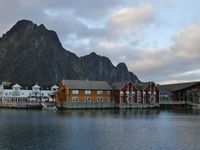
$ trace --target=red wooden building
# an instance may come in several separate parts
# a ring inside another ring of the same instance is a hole
[[[112,84],[113,90],[113,98],[116,102],[117,103],[128,103],[126,104],[133,103],[137,103],[148,104],[159,103],[159,96],[160,92],[158,86],[153,82],[146,82],[134,84],[133,82],[129,81],[127,82],[122,82],[114,83]]]

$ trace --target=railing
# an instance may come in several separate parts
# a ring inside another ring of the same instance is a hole
[[[58,103],[58,107],[69,108],[111,108],[116,107],[116,105],[114,101],[109,101],[111,102],[62,102]]]
[[[119,106],[121,108],[150,108],[159,107],[159,104],[157,103],[120,103]]]
[[[13,108],[11,107],[16,108],[40,108],[41,106],[40,102],[33,102],[25,101],[27,102],[23,101],[0,101],[0,107],[8,107]]]
[[[159,104],[164,105],[175,105],[182,104],[186,104],[186,101],[180,101],[166,100],[162,101],[162,99],[159,103]]]

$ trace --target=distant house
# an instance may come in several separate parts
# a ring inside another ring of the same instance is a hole
[[[159,102],[159,89],[155,83],[153,82],[147,82],[134,84],[133,82],[129,81],[125,82],[112,83],[113,91],[113,96],[116,102],[116,103],[123,104],[123,103],[130,104],[138,103],[143,104],[158,104]]]
[[[160,99],[160,90],[158,86],[158,84],[157,86],[154,82],[150,81],[152,82],[145,82],[138,84],[136,84],[136,86],[139,90],[140,92],[138,93],[141,93],[141,102],[143,103],[154,104],[158,104]]]
[[[137,103],[138,99],[139,98],[137,98],[139,94],[138,91],[139,91],[135,85],[134,86],[133,82],[129,81],[127,82],[117,82],[112,84],[113,90],[113,99],[115,99],[116,103]]]
[[[111,101],[111,95],[112,89],[108,83],[104,81],[94,81],[76,80],[63,80],[60,85],[58,90],[57,95],[56,101],[59,103],[60,102],[106,102]]]
[[[16,83],[16,84],[9,83],[3,82],[0,86],[0,100],[5,101],[11,100],[14,101],[38,101],[46,99],[48,99],[52,96],[53,96],[56,91],[58,90],[58,86],[56,85],[55,85],[48,87],[41,87],[37,84],[33,85],[35,86],[27,85],[21,85]]]
[[[174,84],[160,85],[159,87],[161,91],[161,101],[171,100],[172,101],[181,101],[190,102],[198,104],[200,104],[200,81],[196,82],[180,83]]]

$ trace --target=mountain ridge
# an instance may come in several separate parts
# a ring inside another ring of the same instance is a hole
[[[104,56],[101,56],[93,52],[87,55],[79,57],[75,54],[65,49],[62,45],[55,31],[49,30],[42,24],[38,25],[28,20],[20,20],[8,31],[0,38],[0,81],[7,81],[23,83],[29,84],[32,83],[50,84],[59,83],[62,79],[89,80],[104,80],[110,83],[130,80],[134,82],[139,80],[136,75],[129,71],[125,63],[120,63],[116,66],[113,65],[110,59]]]

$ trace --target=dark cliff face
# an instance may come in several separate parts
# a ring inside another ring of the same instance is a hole
[[[61,44],[56,33],[53,31],[46,29],[44,25],[40,25],[38,26],[32,22],[27,20],[21,20],[16,23],[0,40],[0,81],[7,81],[23,83],[31,84],[37,82],[41,84],[50,84],[59,83],[63,79],[78,79],[101,80],[105,80],[111,83],[115,81],[121,81],[130,80],[134,81],[138,79],[134,74],[128,71],[126,65],[120,63],[116,68],[108,58],[92,53],[88,55],[79,58],[74,54],[64,49]]]
[[[116,68],[112,63],[107,57],[97,55],[94,52],[90,54],[82,57],[81,58],[81,59],[84,65],[85,63],[84,70],[84,71],[87,75],[88,78],[92,80],[97,80],[99,79],[108,81],[110,83],[124,81],[131,81],[135,82],[136,80],[139,81],[139,80],[136,75],[128,71],[127,66],[126,67],[125,63],[119,63]]]

